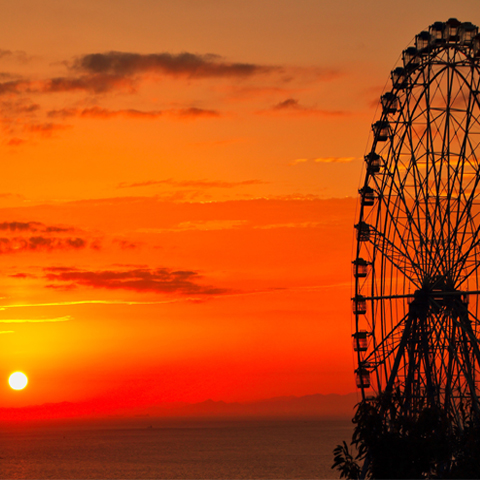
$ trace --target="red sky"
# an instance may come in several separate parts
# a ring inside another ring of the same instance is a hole
[[[351,347],[350,270],[357,189],[376,105],[397,59],[415,35],[433,22],[454,17],[480,25],[475,1],[367,2],[301,0],[209,1],[85,0],[81,2],[0,0],[4,21],[0,34],[0,152],[3,164],[0,185],[0,408],[66,401],[135,405],[173,401],[247,401],[275,396],[350,392],[355,390]],[[20,369],[30,377],[29,387],[17,393],[7,387],[8,374]]]

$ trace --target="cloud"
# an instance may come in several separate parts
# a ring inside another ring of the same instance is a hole
[[[289,165],[295,165],[308,162],[309,160],[305,158],[299,158],[294,160],[293,159],[290,163],[289,161]]]
[[[22,115],[24,116],[34,114],[40,110],[41,108],[39,104],[33,102],[27,98],[17,98],[13,100],[11,99],[0,102],[1,111],[3,116],[7,116],[11,115],[15,116]]]
[[[43,224],[39,222],[18,222],[15,221],[11,222],[4,222],[0,223],[0,231],[8,231],[15,232],[19,231],[23,232],[26,231],[35,232],[40,230]]]
[[[234,182],[199,180],[176,181],[172,179],[167,179],[163,180],[153,180],[141,182],[128,183],[124,182],[117,185],[117,188],[128,188],[143,187],[155,185],[166,185],[175,187],[196,188],[234,188],[239,186],[254,185],[265,184],[266,182],[258,180],[250,180]]]
[[[23,273],[15,273],[17,274],[13,274],[9,275],[9,277],[14,278],[19,278],[23,279],[28,278],[36,278],[36,276],[31,274]]]
[[[133,109],[112,110],[96,106],[82,109],[76,108],[64,108],[47,112],[47,116],[53,118],[81,117],[90,118],[99,118],[106,119],[121,116],[133,118],[156,118],[162,115],[162,111],[155,110],[151,111],[141,111]]]
[[[311,159],[305,158],[300,158],[290,161],[289,165],[293,166],[309,162],[320,163],[350,163],[360,158],[358,157],[320,157]]]
[[[27,238],[21,237],[5,238],[7,237],[0,237],[0,254],[7,254],[24,252],[28,251],[45,252],[50,252],[56,250],[77,250],[86,248],[88,244],[86,240],[80,237],[70,238],[63,238],[39,236],[32,236]]]
[[[116,117],[122,117],[140,119],[154,119],[166,115],[173,116],[182,119],[187,119],[203,117],[219,117],[221,113],[215,110],[204,109],[193,107],[174,109],[158,110],[144,111],[133,109],[125,109],[113,110],[97,106],[83,109],[75,108],[64,108],[47,112],[47,116],[51,118],[65,118],[69,117],[92,118],[108,119]]]
[[[77,77],[59,77],[41,80],[21,79],[10,80],[0,84],[0,95],[13,94],[50,93],[76,92],[81,91],[98,94],[115,90],[120,91],[125,91],[131,93],[135,92],[135,83],[130,79],[108,75],[84,75]]]
[[[74,318],[68,315],[66,316],[58,317],[54,318],[34,319],[0,319],[0,323],[52,323],[69,321],[73,319]]]
[[[170,300],[154,301],[136,301],[114,300],[89,300],[69,301],[46,303],[17,304],[1,305],[0,310],[4,310],[12,308],[24,308],[41,307],[64,306],[87,305],[129,305],[127,306],[136,305],[161,305],[175,303],[185,299],[168,299]],[[193,299],[187,299],[188,300],[195,300]]]
[[[113,77],[132,77],[140,74],[151,73],[176,77],[195,78],[230,77],[244,78],[260,74],[269,73],[282,70],[278,67],[225,61],[221,56],[213,54],[195,54],[186,52],[178,54],[167,53],[145,54],[111,51],[112,52],[89,54],[79,57],[73,63],[72,70],[97,75],[109,75]]]
[[[284,101],[279,103],[272,107],[273,110],[297,109],[301,108],[298,100],[291,98],[289,98]]]
[[[71,128],[71,126],[67,125],[56,124],[47,122],[43,123],[33,124],[28,124],[24,125],[24,131],[31,133],[35,133],[40,135],[44,137],[49,137],[57,131],[65,130],[66,129]]]
[[[243,227],[247,224],[247,220],[200,220],[196,221],[186,221],[178,223],[176,226],[167,228],[147,228],[139,229],[138,232],[147,233],[160,233],[168,231],[174,232],[193,231],[191,230],[202,231],[225,230],[237,229]]]
[[[0,335],[1,334],[16,333],[15,332],[11,330],[9,331],[0,331]]]
[[[52,282],[68,282],[68,286],[83,286],[113,290],[121,289],[139,292],[151,292],[163,294],[194,295],[217,295],[227,293],[227,290],[210,286],[201,285],[197,283],[200,278],[199,273],[192,271],[176,271],[165,268],[151,269],[147,268],[137,268],[125,270],[117,270],[87,271],[74,268],[63,270],[47,268],[45,278]]]
[[[68,236],[68,234],[75,233],[85,233],[80,230],[69,226],[59,225],[47,225],[43,223],[35,221],[21,222],[23,221],[9,221],[7,222],[0,222],[0,230],[4,235],[13,234],[12,236],[8,236],[0,237],[0,254],[9,254],[29,251],[48,252],[56,250],[80,250],[88,247],[96,249],[100,247],[98,239],[86,240],[88,239],[78,236]]]
[[[10,222],[0,222],[0,231],[21,232],[45,232],[50,233],[71,232],[76,230],[72,227],[56,226],[48,226],[40,222],[33,221],[25,222],[21,222],[14,221]]]
[[[278,103],[274,105],[268,109],[259,111],[256,113],[262,114],[285,113],[299,115],[312,115],[330,117],[340,117],[345,116],[349,114],[349,112],[338,110],[331,110],[319,109],[312,107],[307,107],[300,104],[299,100],[292,98],[287,98],[287,99]]]
[[[27,54],[26,52],[22,51],[14,51],[10,50],[0,49],[0,60],[11,59],[16,61],[20,63],[26,63],[32,59],[32,57],[28,55]]]
[[[175,109],[171,109],[166,111],[169,115],[176,116],[181,119],[193,119],[203,117],[218,117],[222,115],[216,110],[198,108],[194,107],[188,107],[190,108]]]
[[[118,244],[121,249],[126,250],[130,250],[138,248],[140,244],[136,242],[132,242],[124,239],[113,239],[113,243]]]
[[[102,74],[100,75],[85,75],[78,77],[60,77],[49,79],[39,83],[37,91],[45,93],[52,93],[78,91],[83,91],[95,93],[103,93],[114,90],[125,90],[133,93],[135,91],[134,84],[131,80],[115,75]],[[35,82],[32,87],[35,87]]]
[[[349,163],[353,161],[358,159],[358,157],[321,157],[313,159],[314,162],[319,163]]]
[[[98,94],[114,91],[122,91],[135,94],[138,80],[154,75],[191,79],[216,78],[245,78],[283,71],[282,67],[261,65],[249,63],[229,62],[215,54],[170,53],[146,54],[119,52],[89,54],[79,57],[70,63],[70,75],[44,79],[14,78],[0,83],[0,95],[13,94],[83,92]]]
[[[16,147],[24,144],[28,142],[27,141],[23,139],[16,137],[15,137],[8,140],[7,143],[8,146],[12,146]]]

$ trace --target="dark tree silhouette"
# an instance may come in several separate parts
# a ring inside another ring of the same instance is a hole
[[[351,444],[352,454],[345,441],[334,449],[334,463],[332,467],[340,472],[341,478],[357,479],[361,478],[386,479],[457,478],[480,478],[480,423],[477,418],[466,419],[462,429],[452,427],[452,422],[441,408],[427,405],[414,416],[404,414],[405,410],[400,392],[395,392],[359,402],[353,421],[355,426]]]

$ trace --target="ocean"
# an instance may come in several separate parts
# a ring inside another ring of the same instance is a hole
[[[332,468],[334,447],[343,440],[350,440],[353,426],[350,420],[284,419],[170,419],[137,418],[88,421],[20,423],[0,426],[0,478],[5,479],[236,479],[311,479],[340,478]]]

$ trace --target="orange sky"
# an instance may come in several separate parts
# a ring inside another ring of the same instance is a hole
[[[0,183],[0,408],[60,402],[98,401],[116,407],[175,401],[247,401],[275,396],[350,392],[355,389],[351,346],[350,271],[357,188],[378,99],[401,52],[417,33],[435,21],[454,17],[480,25],[477,2],[416,1],[208,0],[85,0],[81,2],[0,0],[4,22],[0,31],[0,152],[3,166]],[[8,374],[22,369],[31,379],[27,389],[16,393],[7,387]]]

